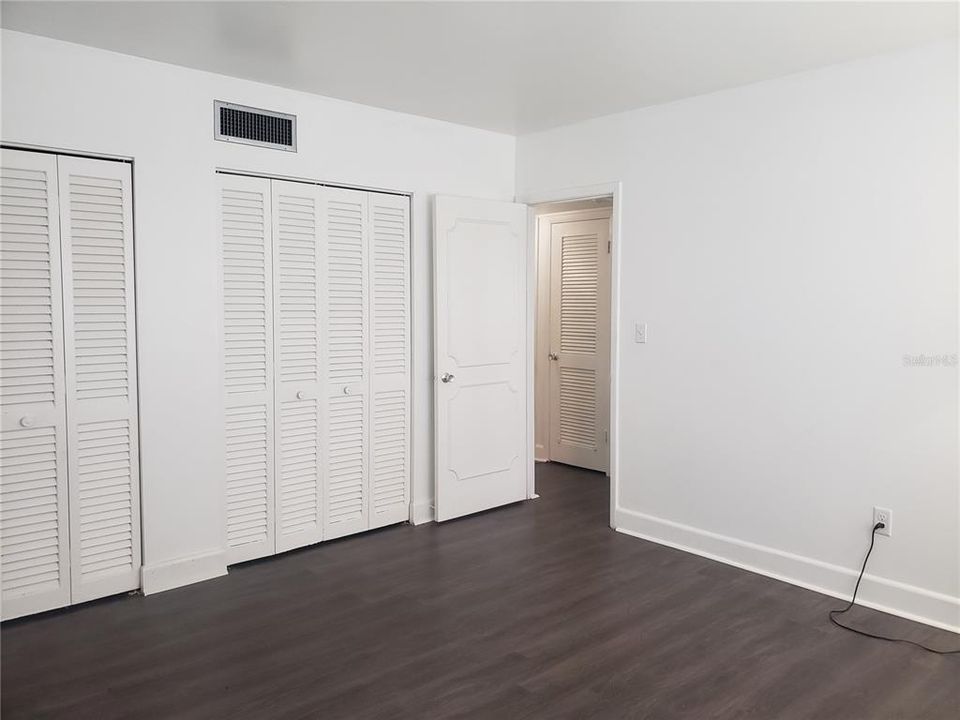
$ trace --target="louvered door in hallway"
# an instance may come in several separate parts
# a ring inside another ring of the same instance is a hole
[[[409,199],[405,196],[223,173],[219,175],[219,233],[223,256],[226,540],[229,564],[239,562],[406,520],[409,516],[410,447]]]
[[[141,567],[137,393],[130,165],[126,163],[3,149],[0,165],[0,248],[2,295],[0,310],[0,369],[2,420],[0,439],[0,520],[2,539],[3,619],[7,619],[138,588]]]
[[[608,428],[609,423],[610,303],[610,219],[606,217],[550,223],[549,326],[549,456],[551,460],[599,471],[607,471],[609,460]]]

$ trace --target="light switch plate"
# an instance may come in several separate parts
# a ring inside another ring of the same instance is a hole
[[[635,330],[635,343],[646,343],[647,339],[647,323],[636,323]]]

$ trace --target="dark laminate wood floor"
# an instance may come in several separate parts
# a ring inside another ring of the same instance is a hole
[[[19,718],[496,718],[843,718],[957,718],[960,710],[960,656],[937,657],[909,647],[868,640],[829,626],[825,615],[838,601],[708,560],[615,533],[607,527],[607,485],[604,476],[561,466],[540,466],[538,476],[540,499],[438,526],[400,526],[233,568],[227,577],[149,597],[119,597],[2,626],[2,712],[4,720]],[[853,620],[929,642],[957,643],[956,636],[860,609]]]

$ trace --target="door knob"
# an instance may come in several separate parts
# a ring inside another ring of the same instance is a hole
[[[351,394],[351,390],[349,386],[344,386],[343,389],[343,394],[345,395],[349,395]]]
[[[558,354],[552,352],[548,354],[548,356],[549,360],[553,361],[557,361],[558,359]]]
[[[296,398],[299,400],[303,400],[305,398],[305,394],[304,391],[298,391],[296,394]]]
[[[448,383],[453,380],[455,376],[449,372],[445,372],[440,376],[440,380],[444,383]]]
[[[35,420],[33,416],[29,415],[26,415],[20,418],[19,423],[22,427],[27,428],[34,426]]]

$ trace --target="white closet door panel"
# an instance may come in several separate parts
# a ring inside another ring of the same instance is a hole
[[[272,254],[270,238],[271,228],[271,193],[269,180],[220,174],[218,178],[219,203],[218,228],[222,252],[225,417],[226,431],[226,539],[228,564],[274,554],[274,355]]]
[[[326,425],[328,445],[325,478],[325,538],[333,538],[367,529],[369,525],[369,382],[370,360],[369,275],[367,256],[369,244],[368,196],[365,192],[327,188],[323,190],[326,224],[326,288],[327,294],[324,365],[327,370],[327,390]]]
[[[328,469],[326,475],[326,486],[327,539],[333,538],[367,529],[367,492],[366,473],[367,446],[364,429],[367,411],[366,398],[357,394],[356,396],[332,396],[328,403]]]
[[[2,577],[3,620],[70,604],[70,582],[65,399],[57,158],[53,155],[5,150],[0,153],[0,410],[2,414],[0,433],[0,570]]]
[[[406,521],[409,517],[410,433],[410,325],[409,199],[404,196],[369,193],[370,240],[371,244],[370,263],[372,334],[371,413],[371,475],[370,528]]]
[[[327,329],[328,349],[328,377],[330,382],[339,385],[361,385],[366,379],[369,337],[367,331],[368,317],[367,297],[368,289],[366,261],[368,224],[367,219],[367,194],[363,192],[329,188],[325,190],[327,230],[327,279],[329,324]]]
[[[73,603],[139,588],[141,562],[137,393],[132,206],[130,165],[124,163],[60,156],[59,164],[68,430],[69,482]]]
[[[321,318],[324,295],[321,285],[321,240],[325,235],[322,191],[319,187],[302,183],[271,181],[273,218],[273,253],[275,329],[275,402],[277,446],[275,453],[276,509],[276,551],[280,552],[321,541],[323,537],[322,440],[323,377],[321,367]]]

